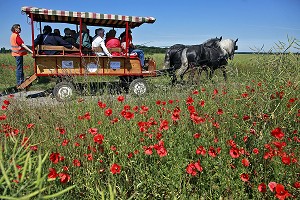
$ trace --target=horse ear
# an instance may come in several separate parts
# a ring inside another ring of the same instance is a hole
[[[238,40],[238,37],[235,41],[235,44]]]
[[[222,39],[222,35],[219,40],[220,42]]]

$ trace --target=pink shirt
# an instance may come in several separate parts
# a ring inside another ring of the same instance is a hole
[[[106,47],[109,48],[121,47],[120,41],[116,38],[108,38],[106,43]]]

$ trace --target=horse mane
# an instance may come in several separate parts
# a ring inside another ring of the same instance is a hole
[[[219,44],[222,39],[222,35],[220,38],[213,38],[209,39],[202,43],[202,45],[206,46],[207,47],[220,47],[220,44]]]

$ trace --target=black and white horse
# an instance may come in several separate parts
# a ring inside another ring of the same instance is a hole
[[[176,76],[180,76],[183,80],[183,76],[187,68],[187,61],[184,56],[183,51],[185,55],[186,53],[187,48],[192,47],[186,45],[180,44],[176,44],[172,46],[166,51],[164,63],[164,68],[162,69],[171,69],[168,71],[172,71],[172,72],[174,76],[173,82],[177,80]],[[208,40],[203,43],[199,45],[191,45],[194,46],[213,47],[220,48],[219,43],[222,39],[222,37],[218,38],[217,37]],[[174,74],[177,69],[176,75]]]
[[[221,40],[219,43],[219,47],[208,46],[200,47],[191,47],[187,48],[186,53],[186,54],[183,53],[182,55],[185,60],[185,63],[183,63],[183,66],[188,66],[188,69],[192,69],[198,67],[199,76],[201,73],[204,69],[207,73],[207,77],[208,76],[211,80],[215,70],[220,68],[222,71],[225,82],[227,80],[226,67],[228,63],[228,59],[232,60],[234,56],[235,51],[238,48],[236,44],[238,40],[238,39],[234,40],[230,39],[224,39],[226,40]],[[209,77],[207,69],[208,69],[210,70]],[[187,69],[183,72],[184,74],[187,70]]]
[[[199,45],[195,45],[187,46],[181,52],[181,66],[176,72],[176,76],[182,78],[188,72],[186,71],[198,69],[199,75],[205,70],[207,72],[207,76],[211,79],[215,70],[220,68],[223,72],[224,79],[227,80],[227,77],[225,68],[228,62],[228,59],[233,59],[234,54],[237,49],[236,42],[237,44],[238,39],[234,40],[230,39],[224,39],[226,40],[215,41],[208,45],[203,44]],[[208,74],[208,69],[210,69],[209,77]]]

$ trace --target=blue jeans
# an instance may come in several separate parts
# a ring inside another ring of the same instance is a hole
[[[23,64],[23,56],[15,56],[17,68],[16,66],[16,75],[17,85],[20,85],[23,81],[24,83],[24,79]]]
[[[137,53],[141,63],[142,67],[144,67],[144,52],[142,50],[138,49],[134,49],[133,51],[132,49],[132,53]]]

